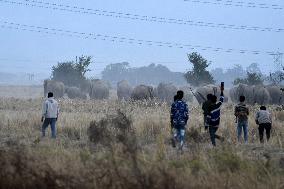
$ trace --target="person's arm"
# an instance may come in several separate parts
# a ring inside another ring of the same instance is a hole
[[[206,103],[205,101],[202,105],[202,109],[204,113],[206,110],[205,103]]]
[[[48,109],[47,105],[48,106],[46,102],[44,101],[43,105],[42,106],[42,113],[41,122],[43,122],[44,118],[45,118],[47,113],[47,107]]]
[[[223,104],[224,100],[224,94],[222,89],[221,91],[220,98],[220,102],[222,102]]]
[[[273,113],[269,112],[269,117],[272,125],[273,120],[272,119],[272,114]]]
[[[238,108],[239,107],[235,106],[234,114],[237,118],[239,115]]]
[[[259,112],[257,112],[255,116],[255,121],[258,126],[259,123],[258,121],[259,117]]]
[[[170,116],[170,123],[173,124],[173,118],[172,109],[173,107],[171,105]]]
[[[186,122],[187,122],[189,118],[189,113],[188,106],[189,105],[185,104],[186,108],[185,107],[185,112]]]
[[[249,116],[249,108],[247,106],[246,111],[247,116]]]
[[[173,118],[175,109],[174,106],[174,102],[171,106],[171,111],[170,116],[171,124],[173,122]]]
[[[58,103],[57,105],[57,116],[56,121],[58,119],[59,115],[60,108]]]

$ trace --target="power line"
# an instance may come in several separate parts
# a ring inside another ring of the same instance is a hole
[[[4,58],[0,58],[0,62],[20,62],[24,63],[37,62],[39,64],[52,64],[56,63],[69,62],[73,62],[71,61],[66,61],[62,60],[64,61],[52,60],[42,60],[34,59],[36,60],[26,59],[16,59]],[[107,61],[101,62],[103,61],[94,61],[95,64],[106,64],[108,63]]]
[[[194,3],[198,3],[212,5],[232,6],[236,7],[247,8],[254,8],[265,9],[282,10],[284,9],[283,6],[284,5],[272,4],[262,3],[248,2],[244,1],[222,0],[185,0],[183,1]]]
[[[256,26],[240,25],[220,23],[207,22],[201,21],[196,21],[184,19],[172,18],[161,17],[142,15],[112,11],[108,11],[100,9],[93,9],[81,7],[52,3],[45,2],[32,0],[23,0],[26,2],[22,2],[7,0],[0,0],[0,2],[13,4],[25,6],[35,7],[68,12],[84,14],[101,16],[110,17],[121,19],[126,19],[143,21],[150,22],[162,23],[166,24],[187,25],[197,27],[219,28],[220,29],[243,30],[248,31],[271,32],[284,32],[284,29],[282,28],[260,27]]]
[[[257,55],[262,54],[267,54],[269,55],[276,54],[272,51],[249,50],[245,49],[229,49],[217,47],[196,45],[191,45],[187,44],[177,43],[161,41],[146,40],[115,36],[100,34],[80,32],[60,29],[31,25],[21,24],[13,22],[1,21],[0,19],[0,23],[4,23],[0,27],[3,28],[18,30],[33,32],[38,33],[57,35],[64,36],[80,38],[87,39],[92,39],[96,40],[97,39],[105,41],[115,42],[140,45],[152,46],[163,47],[174,48],[196,50],[200,50],[205,51],[210,50],[215,52],[238,53],[244,54],[245,53],[253,54]]]

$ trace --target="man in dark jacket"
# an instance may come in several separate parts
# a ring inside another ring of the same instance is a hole
[[[171,140],[172,146],[175,147],[176,147],[175,141],[176,139],[175,140],[176,137],[175,132],[176,134],[173,122],[173,118],[171,115],[170,119],[171,129],[171,133],[173,136],[173,138]],[[173,103],[176,102],[177,98],[177,95],[175,95],[174,98]]]
[[[224,139],[224,138],[217,135],[216,134],[217,131],[219,127],[220,121],[220,114],[221,116],[220,110],[222,105],[224,101],[224,98],[223,89],[221,89],[220,101],[218,102],[217,103],[217,98],[214,94],[212,97],[212,103],[209,107],[209,112],[207,116],[207,123],[209,124],[209,128],[210,138],[213,145],[214,146],[216,146],[216,138],[221,140],[222,142]]]
[[[202,104],[202,108],[204,116],[204,124],[205,130],[207,130],[209,126],[209,124],[207,122],[207,116],[209,113],[209,108],[212,103],[212,96],[213,96],[212,94],[208,94],[207,96],[207,100]]]
[[[170,117],[171,123],[171,129],[174,129],[173,121],[173,117],[172,116]],[[177,98],[177,94],[176,96],[175,94],[173,103],[176,102]]]
[[[183,98],[184,92],[182,91],[178,91],[177,94],[177,100],[172,104],[171,109],[171,118],[174,129],[175,129],[174,140],[178,140],[180,149],[182,149],[184,144],[185,129],[187,124],[188,118],[188,107],[186,103],[182,100]],[[175,144],[172,145],[175,146]]]

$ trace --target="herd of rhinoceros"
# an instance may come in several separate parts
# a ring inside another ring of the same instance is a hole
[[[128,83],[130,82],[124,80],[117,83],[117,87],[116,87],[118,99],[123,100],[144,100],[157,98],[158,99],[169,103],[173,101],[173,96],[176,94],[177,90],[183,90],[185,94],[184,100],[189,101],[193,101],[195,98],[199,104],[203,103],[208,93],[214,94],[218,96],[220,94],[220,90],[218,86],[213,85],[209,85],[193,89],[189,86],[177,87],[172,84],[165,83],[161,83],[156,87],[148,86],[144,85],[140,85],[133,87]],[[111,87],[109,83],[101,80],[88,81],[88,82],[78,88],[79,87],[70,87],[66,86],[61,82],[54,81],[50,80],[44,80],[44,93],[46,96],[47,92],[53,92],[55,97],[59,98],[67,96],[71,99],[88,99],[86,98],[95,99],[108,99],[110,95],[110,91]],[[271,85],[267,86],[251,86],[240,84],[230,89],[225,90],[225,101],[231,101],[235,103],[238,101],[240,95],[246,96],[247,102],[249,104],[260,104],[264,105],[271,104],[284,105],[284,93],[279,86],[275,86]]]

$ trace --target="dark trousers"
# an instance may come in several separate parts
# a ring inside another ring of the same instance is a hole
[[[264,141],[264,131],[265,129],[266,133],[267,140],[268,142],[270,138],[271,126],[272,128],[271,123],[265,123],[263,124],[259,124],[259,128],[257,129],[259,129],[259,133],[260,141],[262,144]]]
[[[206,130],[209,126],[207,118],[207,115],[204,115],[204,126]]]
[[[218,138],[216,139],[221,139],[221,137],[216,134],[216,133],[218,129],[218,127],[209,126],[209,132],[211,141],[214,147],[215,145],[216,147],[216,140],[214,139]]]
[[[47,128],[49,125],[51,126],[51,130],[52,138],[56,138],[56,123],[57,119],[55,118],[45,118],[45,119],[42,126],[42,136],[45,137],[45,132]]]

